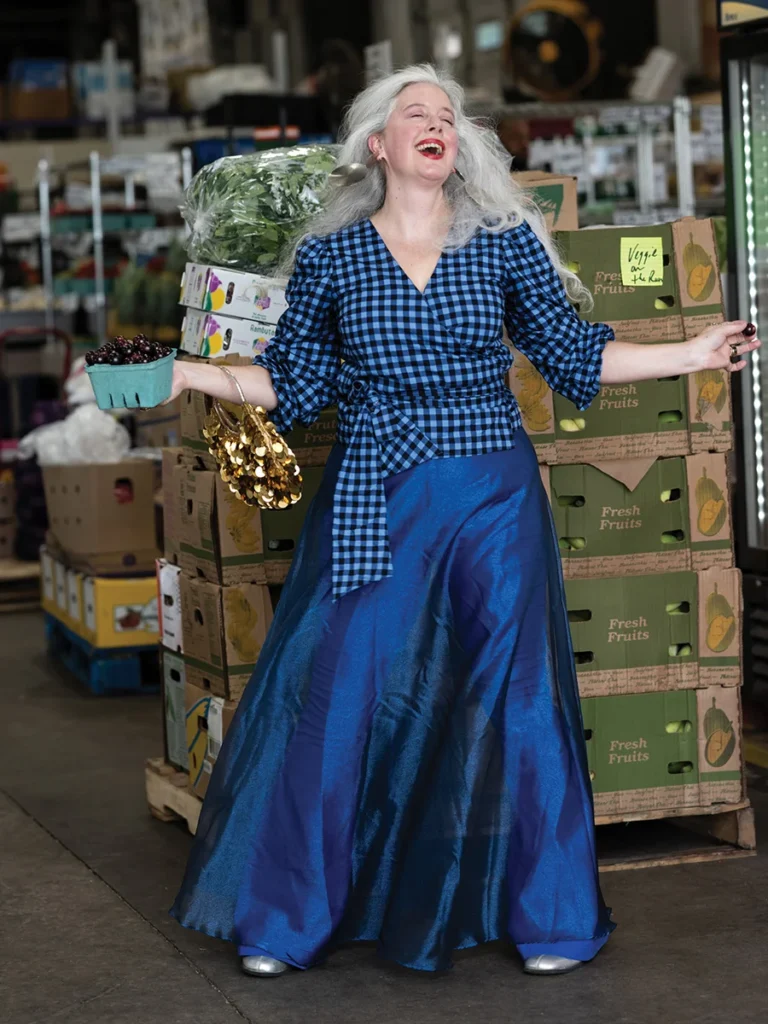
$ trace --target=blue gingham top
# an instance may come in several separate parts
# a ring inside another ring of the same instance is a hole
[[[429,459],[485,453],[513,447],[515,431],[522,427],[520,412],[505,379],[513,357],[503,339],[504,324],[512,341],[537,367],[551,388],[585,409],[598,392],[604,344],[614,336],[610,327],[579,320],[543,247],[528,223],[495,234],[482,229],[459,251],[442,254],[423,294],[408,278],[368,218],[332,234],[308,238],[301,244],[287,289],[288,306],[267,349],[252,361],[268,369],[279,404],[269,415],[280,433],[287,433],[295,423],[311,426],[325,406],[338,406],[338,440],[347,445],[334,493],[332,572],[333,598],[393,574],[383,479]]]

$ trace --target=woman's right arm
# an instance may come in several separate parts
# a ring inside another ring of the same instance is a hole
[[[174,364],[172,392],[168,402],[172,401],[184,390],[189,389],[196,390],[215,398],[239,404],[240,399],[235,385],[229,376],[214,363],[196,362],[185,360],[177,360]],[[278,405],[278,398],[273,388],[270,373],[266,368],[256,365],[246,365],[234,366],[227,365],[227,371],[237,378],[247,401],[253,405],[261,406],[269,412]]]

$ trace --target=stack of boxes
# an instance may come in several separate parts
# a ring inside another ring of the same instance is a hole
[[[325,410],[314,427],[294,429],[286,438],[295,453],[303,474],[303,498],[286,510],[263,510],[243,504],[223,482],[202,432],[211,403],[199,392],[186,392],[181,397],[180,446],[163,450],[164,557],[158,564],[165,716],[166,760],[189,773],[192,790],[203,797],[222,739],[255,665],[271,623],[280,587],[287,575],[309,503],[317,489],[336,433],[336,410]],[[220,359],[232,365],[249,363],[253,352],[261,351],[273,336],[278,318],[285,308],[284,282],[217,268],[188,264],[182,284],[181,302],[187,305],[183,335],[188,358]],[[224,306],[234,314],[219,315]],[[235,416],[239,408],[227,406]]]
[[[734,563],[727,468],[732,438],[729,376],[722,370],[624,385],[605,385],[586,412],[550,391],[532,365],[517,352],[509,380],[537,453],[551,501],[562,560],[598,821],[640,812],[665,817],[696,807],[711,813],[744,800],[741,745],[741,580]],[[605,228],[561,233],[557,238],[568,263],[592,292],[595,303],[587,318],[612,324],[618,340],[648,343],[683,341],[724,318],[712,222],[684,220],[650,228]]]
[[[158,626],[156,591],[153,574],[157,553],[154,497],[157,473],[152,461],[131,458],[119,463],[48,466],[42,470],[50,529],[41,554],[43,610],[99,652],[150,646],[157,642]]]

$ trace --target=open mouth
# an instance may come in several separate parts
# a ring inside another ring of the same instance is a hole
[[[445,148],[444,144],[439,139],[427,139],[416,145],[417,150],[424,155],[432,159],[439,159],[443,156]]]

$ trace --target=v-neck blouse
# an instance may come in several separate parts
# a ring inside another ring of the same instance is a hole
[[[603,348],[615,336],[610,326],[582,321],[568,301],[563,285],[541,242],[527,223],[496,233],[480,229],[461,250],[442,254],[423,293],[402,269],[368,218],[330,235],[309,237],[299,248],[286,294],[287,305],[268,348],[252,361],[268,369],[279,404],[268,414],[279,432],[287,433],[294,424],[312,425],[326,406],[338,406],[338,440],[347,446],[334,493],[332,572],[333,598],[392,574],[383,478],[432,458],[475,455],[514,447],[514,433],[522,427],[521,413],[505,379],[513,357],[503,338],[504,325],[513,344],[531,360],[551,388],[585,410],[598,392]]]

